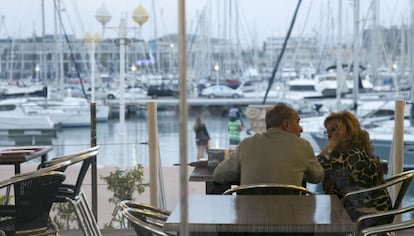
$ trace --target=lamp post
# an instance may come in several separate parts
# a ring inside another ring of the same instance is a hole
[[[125,46],[131,41],[127,39],[127,33],[132,30],[136,30],[136,27],[127,27],[126,17],[121,17],[120,22],[118,27],[109,27],[105,25],[112,19],[111,14],[103,4],[96,12],[95,15],[96,20],[102,24],[103,28],[103,33],[105,28],[112,29],[118,34],[119,38],[115,41],[119,46],[119,59],[120,57],[119,65],[120,69],[119,74],[119,90],[120,94],[119,105],[119,122],[120,126],[119,130],[120,140],[119,139],[120,147],[120,151],[119,155],[120,161],[120,165],[122,167],[125,153],[126,128],[125,130]],[[149,17],[146,11],[143,7],[138,7],[133,10],[132,18],[137,24],[141,25],[147,21]]]
[[[392,84],[394,84],[396,91],[398,91],[399,93],[400,87],[399,89],[398,72],[397,74],[398,65],[395,63],[393,63],[392,66]]]
[[[218,74],[219,70],[219,66],[217,62],[214,67],[214,69],[216,73],[216,83],[218,86],[219,82],[219,72]]]
[[[137,69],[134,63],[133,65],[131,65],[130,70],[132,73],[134,78],[134,82],[136,79],[136,71]]]
[[[98,34],[97,33],[92,36],[91,34],[87,33],[85,33],[84,38],[86,42],[90,44],[90,57],[89,55],[90,60],[91,76],[91,102],[94,103],[95,101],[95,50],[96,42],[97,44],[100,40],[100,35]]]
[[[36,79],[39,79],[39,75],[40,69],[39,65],[36,65],[35,68],[36,75]]]
[[[173,65],[174,59],[173,61],[174,48],[174,44],[171,43],[170,46],[171,51],[170,54],[170,61],[169,65],[170,67],[170,73],[173,73]]]

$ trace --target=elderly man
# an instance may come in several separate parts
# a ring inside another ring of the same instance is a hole
[[[303,130],[299,123],[300,118],[297,112],[287,104],[283,103],[278,103],[271,108],[266,114],[265,118],[267,131],[244,139],[239,145],[233,155],[219,164],[214,171],[214,181],[222,184],[238,182],[242,185],[249,184],[261,184],[265,183],[288,184],[301,186],[303,180],[312,183],[317,183],[322,181],[324,176],[324,172],[322,167],[317,160],[315,156],[314,151],[310,143],[299,137]]]

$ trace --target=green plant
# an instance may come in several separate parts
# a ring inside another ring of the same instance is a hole
[[[109,176],[99,176],[107,183],[107,189],[113,193],[113,196],[109,200],[110,203],[114,203],[115,204],[112,221],[104,225],[105,228],[114,228],[114,223],[118,223],[120,226],[124,225],[122,217],[119,213],[118,205],[120,201],[125,200],[134,199],[134,193],[140,194],[144,192],[147,185],[144,182],[143,174],[144,176],[144,170],[143,166],[139,164],[132,169],[125,170],[117,168],[114,172],[110,172]],[[74,209],[70,204],[64,203],[58,203],[54,205],[52,211],[55,213],[53,219],[60,229],[71,229],[73,225],[78,221],[74,214]],[[0,196],[0,200],[4,199],[4,196]]]
[[[107,184],[107,189],[113,193],[113,197],[109,198],[109,202],[115,204],[115,207],[112,215],[113,215],[111,222],[105,224],[105,228],[114,228],[114,223],[119,223],[122,227],[123,223],[122,217],[119,213],[119,206],[120,201],[125,200],[134,200],[134,193],[141,194],[144,192],[147,185],[144,181],[144,170],[143,165],[139,164],[132,169],[125,170],[118,168],[107,176],[100,176]]]
[[[60,230],[70,230],[75,223],[77,227],[77,219],[74,213],[74,209],[71,205],[66,202],[61,202],[63,203],[54,203],[52,208],[52,212],[56,213],[53,216],[53,220]]]

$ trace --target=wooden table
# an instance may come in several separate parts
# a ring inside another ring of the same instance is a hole
[[[52,146],[16,146],[12,147],[0,147],[0,165],[15,165],[15,174],[19,174],[21,171],[20,164],[26,162],[35,158],[41,157],[42,162],[46,161],[47,153],[52,150]]]
[[[287,195],[244,195],[240,196],[232,195],[190,195],[188,202],[188,228],[191,234],[217,234],[217,232],[234,235],[241,234],[246,235],[270,234],[268,233],[306,235],[306,234],[319,235],[346,235],[354,232],[354,225],[336,195],[315,195],[311,196]],[[179,232],[180,222],[180,204],[178,204],[169,217],[165,225],[165,231]]]
[[[206,166],[196,166],[191,174],[189,178],[190,181],[199,182],[205,182],[205,188],[206,194],[221,194],[228,189],[232,187],[230,184],[221,184],[213,181],[213,170],[210,169]],[[237,184],[239,183],[234,183]]]

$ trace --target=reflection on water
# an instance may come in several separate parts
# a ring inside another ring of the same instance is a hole
[[[145,116],[136,116],[127,118],[124,126],[126,127],[125,156],[121,157],[119,152],[121,147],[120,138],[120,125],[117,119],[110,120],[105,123],[97,123],[97,142],[101,147],[97,161],[100,166],[114,166],[125,167],[134,165],[138,163],[145,165],[149,165],[147,140],[148,136],[147,120]],[[158,115],[158,131],[160,158],[163,166],[170,166],[175,163],[179,163],[179,122],[176,114],[170,111],[163,112],[159,110]],[[55,156],[70,153],[90,146],[90,128],[68,128],[62,130],[57,133],[57,138],[53,140],[53,149],[49,156]],[[206,115],[203,120],[207,127],[211,137],[211,148],[224,148],[228,146],[227,125],[227,118],[225,117]],[[187,143],[188,149],[188,162],[196,161],[196,149],[192,127],[196,116],[189,116],[187,125],[188,137]],[[246,131],[242,131],[242,137],[247,136]]]
[[[121,147],[119,129],[120,125],[117,119],[111,120],[105,123],[97,123],[97,142],[101,147],[97,160],[99,166],[116,166],[121,168],[135,165],[139,163],[145,166],[149,166],[149,159],[147,141],[148,140],[147,121],[145,116],[130,117],[126,121],[126,140],[125,147],[126,153],[124,157],[120,157],[119,151]],[[176,163],[179,163],[179,123],[177,115],[169,111],[166,112],[158,111],[158,118],[159,148],[161,162],[163,166],[171,166]],[[90,128],[65,128],[57,133],[57,137],[53,141],[53,150],[48,154],[49,158],[74,152],[90,146]],[[203,115],[204,121],[209,131],[211,138],[211,148],[224,148],[228,147],[227,118],[220,116],[213,116],[207,113]],[[194,134],[192,127],[196,116],[189,116],[187,125],[188,137],[187,143],[188,149],[188,162],[195,161],[197,152],[194,139]],[[414,202],[414,189],[411,185],[403,202],[404,207]],[[309,134],[303,133],[302,137],[309,140],[314,148],[315,152],[319,152],[319,147],[314,142]],[[312,191],[322,193],[321,185],[308,184],[308,188]],[[246,129],[242,131],[242,138],[247,137]],[[248,120],[244,120],[244,124],[249,128]],[[32,161],[40,161],[36,159]]]
[[[101,147],[97,161],[99,166],[113,166],[126,167],[135,165],[139,163],[145,166],[149,165],[148,148],[147,144],[148,136],[147,117],[142,115],[127,118],[125,124],[126,129],[125,148],[125,155],[120,157],[121,141],[119,130],[120,126],[118,119],[113,119],[106,122],[97,124],[97,142]],[[158,111],[158,122],[159,144],[160,158],[163,166],[170,166],[179,162],[179,123],[177,115],[172,111]],[[58,156],[77,151],[90,146],[90,128],[65,128],[57,133],[57,137],[53,141],[53,149],[49,156]],[[203,120],[207,127],[211,137],[211,148],[228,148],[227,117],[218,116],[214,116],[208,113],[203,114]],[[188,162],[195,161],[197,152],[194,139],[195,137],[192,128],[195,119],[195,115],[188,118],[187,132]],[[243,138],[248,136],[246,131],[249,127],[248,120],[243,120],[246,127],[241,134]],[[303,133],[301,136],[313,143],[313,139],[307,134]],[[320,151],[316,144],[314,144],[315,151]]]

